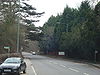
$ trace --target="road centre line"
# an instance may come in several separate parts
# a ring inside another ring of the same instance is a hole
[[[70,70],[76,72],[80,72],[77,70],[72,68],[68,68]],[[66,68],[66,66],[61,64],[59,64],[62,68],[63,67]],[[56,62],[50,61],[49,60],[50,63],[57,64]],[[86,72],[84,75],[88,75]]]
[[[51,61],[48,62],[55,64],[59,64],[58,63]],[[59,66],[64,67],[65,67],[67,66],[61,65]]]
[[[59,66],[65,67],[67,66],[61,65]]]
[[[37,75],[37,74],[34,67],[32,65],[31,67],[35,75]]]
[[[62,67],[66,68],[66,66],[61,64],[55,63],[57,62],[49,61],[52,65],[53,62],[53,64],[57,64],[61,66]],[[70,70],[76,72],[80,72],[78,70],[71,68],[67,68]],[[86,73],[82,73],[85,75],[91,75],[87,73]]]
[[[50,61],[48,62],[52,62],[54,61]]]
[[[76,72],[80,72],[78,70],[71,68],[67,68],[70,70]]]
[[[51,61],[48,62],[55,64],[59,64],[58,63]]]
[[[57,64],[59,63],[53,62],[53,64]]]
[[[90,74],[84,73],[82,74],[87,75],[88,75]]]
[[[70,70],[74,71],[75,72],[80,72],[78,70],[71,68],[67,68]],[[55,64],[58,64],[58,63],[51,61],[48,62]],[[66,69],[66,66],[62,65],[59,64],[61,67],[65,67]]]

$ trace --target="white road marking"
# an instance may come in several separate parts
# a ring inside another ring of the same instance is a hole
[[[52,64],[53,62],[53,64],[57,64],[61,66],[61,67],[65,67],[66,69],[66,66],[58,64],[58,63],[52,61],[48,61]],[[76,72],[80,72],[78,70],[71,68],[67,68],[70,70]],[[82,73],[85,75],[90,75],[87,73]],[[35,75],[37,75],[35,71],[34,69],[34,71]],[[78,64],[80,63],[76,63],[74,64]],[[34,68],[34,67],[33,66],[33,68]]]
[[[70,70],[76,72],[80,72],[78,70],[71,68],[67,68]]]
[[[90,74],[84,73],[82,74],[87,75],[88,75]]]
[[[37,75],[37,74],[34,67],[32,65],[31,67],[35,75]]]
[[[57,64],[59,63],[53,62],[53,64]]]
[[[61,65],[59,66],[65,67],[67,66]]]
[[[50,61],[48,62],[52,62],[54,61]]]
[[[59,64],[58,63],[51,61],[48,62],[55,64]]]

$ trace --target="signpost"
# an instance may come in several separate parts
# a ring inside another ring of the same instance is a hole
[[[4,46],[4,49],[10,49],[10,47]]]
[[[94,58],[95,64],[97,59],[97,54],[98,52],[99,51],[95,50],[95,54]]]
[[[8,50],[8,56],[9,58],[10,51],[10,47],[6,46],[3,46],[5,47],[3,48]]]

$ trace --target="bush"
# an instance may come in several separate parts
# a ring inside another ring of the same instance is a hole
[[[3,62],[6,58],[11,57],[19,57],[23,58],[23,56],[19,53],[10,53],[8,57],[8,54],[0,54],[0,62]]]

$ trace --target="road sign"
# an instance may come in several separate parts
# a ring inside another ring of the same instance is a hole
[[[4,49],[10,49],[10,47],[4,46]]]
[[[8,58],[10,54],[10,47],[8,46],[4,46],[4,49],[7,49],[8,53]]]
[[[58,52],[58,55],[64,56],[65,54],[65,52]]]
[[[99,52],[95,50],[95,53],[97,53]]]

